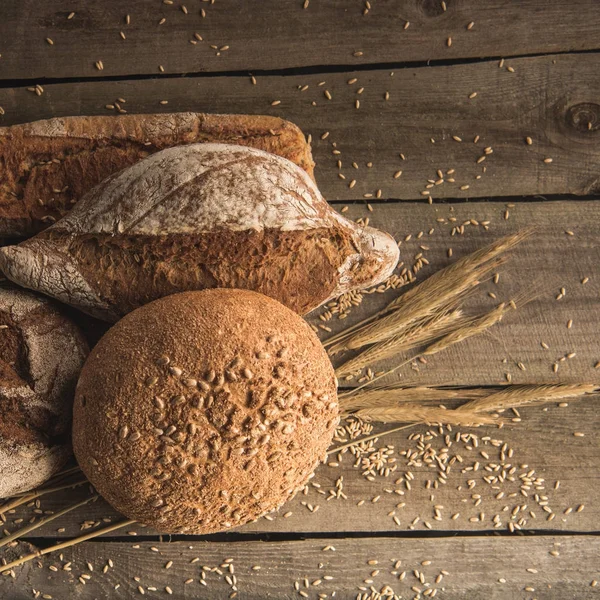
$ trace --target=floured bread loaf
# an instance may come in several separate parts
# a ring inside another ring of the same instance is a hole
[[[0,287],[0,498],[5,497],[37,487],[61,468],[71,453],[69,434],[75,384],[87,353],[87,345],[78,329],[48,301],[23,290]]]
[[[103,181],[75,206],[71,213],[47,230],[18,245],[0,248],[0,265],[8,277],[23,286],[48,294],[99,318],[114,321],[139,306],[172,293],[218,287],[251,289],[271,296],[302,315],[344,292],[378,284],[391,274],[398,260],[398,247],[390,235],[369,227],[362,227],[340,216],[330,207],[306,172],[286,159],[255,149],[223,144],[197,144],[163,150]]]
[[[294,162],[312,176],[313,162],[309,145],[298,127],[280,118],[257,115],[215,115],[187,112],[142,115],[92,116],[61,117],[0,128],[0,236],[30,236],[44,229],[69,212],[74,204],[100,181],[158,151],[175,146],[194,143],[219,142],[253,147],[282,156]]]
[[[74,409],[73,446],[79,464],[97,490],[122,514],[166,532],[211,533],[246,523],[280,506],[306,483],[331,441],[339,419],[335,375],[325,351],[306,321],[276,301],[251,291],[218,289],[172,295],[149,304],[127,315],[108,331],[92,351],[78,382]]]

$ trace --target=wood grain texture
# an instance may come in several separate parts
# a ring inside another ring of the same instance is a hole
[[[496,61],[473,64],[400,69],[391,78],[389,70],[294,76],[264,76],[253,85],[248,77],[230,76],[45,85],[41,97],[23,88],[0,89],[0,104],[6,113],[0,119],[2,125],[56,116],[112,113],[104,106],[124,98],[123,108],[132,113],[187,111],[220,112],[276,115],[292,121],[313,137],[317,182],[328,200],[363,199],[367,195],[401,199],[423,199],[426,192],[434,198],[474,198],[565,193],[587,195],[600,191],[600,53],[580,55],[561,55],[509,60],[501,70]],[[427,185],[439,179],[438,168],[443,174],[445,182],[427,189]],[[532,146],[525,143],[528,136],[532,137]]]
[[[328,463],[319,467],[306,495],[300,494],[274,514],[232,531],[232,535],[256,533],[286,532],[300,536],[304,533],[326,532],[351,534],[355,532],[414,532],[424,535],[430,530],[440,532],[475,531],[506,531],[509,522],[517,523],[524,516],[523,531],[599,532],[600,508],[597,502],[597,491],[600,478],[600,442],[596,433],[600,426],[599,395],[565,406],[554,404],[520,410],[522,423],[510,423],[503,428],[489,427],[475,429],[459,428],[444,432],[454,440],[449,455],[459,454],[463,462],[454,464],[448,475],[447,483],[432,483],[438,478],[437,471],[425,465],[409,465],[403,451],[418,449],[418,441],[408,439],[409,434],[429,431],[425,425],[379,438],[373,447],[377,449],[390,445],[397,468],[388,475],[377,473],[371,481],[350,453],[330,455]],[[98,521],[100,527],[123,518],[100,499],[31,533],[28,537],[69,538],[79,535],[82,523]],[[485,468],[491,464],[500,464],[500,449],[483,437],[506,442],[513,455],[503,462],[516,467],[514,482],[486,483],[484,478],[493,473]],[[49,495],[41,499],[41,510],[57,511],[90,495],[86,486]],[[30,506],[6,515],[5,530],[10,532],[25,525],[34,514]],[[521,492],[519,476],[532,470],[544,481],[539,489],[532,485],[526,496]],[[112,533],[111,537],[129,538],[130,532],[141,536],[157,535],[154,530],[130,525],[123,530]],[[480,438],[479,446],[455,441],[457,431],[474,434]],[[343,493],[348,497],[327,499],[341,477]],[[446,444],[442,434],[429,441],[438,452]],[[404,481],[407,471],[413,474],[409,489]],[[501,526],[495,528],[494,515],[500,515]],[[441,519],[436,519],[435,506],[440,506]],[[392,427],[380,425],[375,431],[383,431]],[[575,437],[574,432],[583,433],[583,437]],[[550,509],[556,516],[549,520]],[[522,507],[513,515],[516,506]],[[226,533],[221,539],[231,538]]]
[[[441,268],[503,236],[531,226],[535,227],[533,234],[510,253],[508,263],[499,270],[499,283],[485,282],[465,302],[466,311],[477,314],[491,310],[501,301],[509,301],[523,295],[534,298],[531,302],[505,317],[502,322],[487,333],[467,340],[429,358],[427,365],[418,364],[418,371],[408,365],[381,382],[408,385],[501,385],[506,383],[506,372],[515,384],[598,382],[600,371],[594,368],[600,357],[597,341],[600,337],[600,241],[597,225],[600,220],[600,201],[570,201],[511,203],[489,202],[441,204],[391,203],[375,204],[371,213],[365,206],[353,205],[344,215],[369,217],[371,224],[389,232],[401,242],[400,259],[410,269],[415,262],[415,257],[420,253],[431,263],[418,272],[417,280],[422,281]],[[326,323],[336,332],[374,313],[404,290],[370,296],[343,321],[334,318]],[[382,371],[399,363],[399,359],[381,361],[374,369]],[[464,235],[452,235],[452,229],[465,223]],[[576,352],[573,358],[561,361],[562,356]],[[489,222],[487,232],[482,225],[474,225],[469,222],[479,223]],[[553,373],[553,365],[558,360],[559,372]],[[557,301],[561,288],[565,289],[565,296]],[[448,248],[452,248],[452,258],[448,257]],[[542,341],[550,347],[544,350]]]
[[[351,204],[345,216],[366,218],[402,239],[401,256],[409,268],[420,251],[429,260],[418,280],[502,235],[535,223],[536,231],[502,270],[499,285],[488,282],[468,302],[473,311],[485,310],[524,291],[535,291],[536,299],[489,332],[431,358],[428,364],[401,369],[390,381],[408,385],[491,385],[504,383],[508,372],[515,383],[598,381],[600,318],[599,201],[522,202],[510,196],[572,194],[593,196],[600,192],[600,53],[517,58],[453,65],[401,69],[401,63],[599,49],[600,5],[592,0],[539,0],[507,1],[446,0],[446,11],[438,0],[371,0],[371,11],[363,17],[364,0],[311,0],[305,11],[300,0],[239,3],[184,3],[150,5],[142,0],[97,3],[25,0],[0,9],[0,80],[39,80],[44,89],[40,96],[24,87],[0,89],[0,125],[73,114],[112,114],[104,106],[124,97],[123,107],[131,113],[186,110],[277,115],[292,120],[312,135],[319,184],[327,199]],[[350,454],[334,455],[317,472],[306,495],[299,495],[272,517],[207,541],[190,538],[171,543],[145,527],[128,527],[108,541],[100,539],[36,561],[0,579],[0,597],[15,600],[36,597],[134,598],[228,598],[233,592],[222,561],[233,558],[239,598],[301,598],[293,582],[310,597],[356,598],[358,593],[387,585],[404,598],[419,598],[417,590],[436,589],[438,598],[500,599],[511,598],[585,599],[597,597],[600,507],[597,503],[600,474],[599,395],[572,404],[521,409],[522,422],[498,428],[461,429],[479,435],[479,446],[453,438],[449,453],[460,456],[443,484],[435,468],[409,464],[403,451],[419,449],[409,433],[426,433],[425,425],[380,438],[373,448],[390,447],[397,469],[388,475],[377,473],[368,479]],[[31,533],[30,540],[44,545],[80,534],[81,523],[115,522],[122,518],[101,500]],[[87,486],[46,496],[40,503],[6,515],[2,530],[12,531],[88,496]],[[328,321],[334,331],[374,312],[398,292],[371,295],[343,321]],[[322,74],[259,75],[255,86],[248,77],[218,73],[317,65]],[[491,440],[506,442],[515,481],[485,483],[503,459]],[[42,78],[100,78],[131,74],[155,74],[157,79],[46,84]],[[482,536],[522,520],[523,529],[535,536]],[[495,202],[438,204],[437,199],[493,197]],[[25,543],[0,551],[0,559],[32,551]],[[159,64],[167,74],[214,72],[209,76],[161,79]],[[419,200],[423,202],[365,204],[380,191],[381,199]],[[519,475],[533,472],[539,479],[527,489],[520,486]],[[431,448],[438,453],[447,441],[432,429]],[[450,235],[453,227],[471,220],[490,226],[466,224],[464,235]],[[385,69],[352,72],[354,66],[395,64]],[[326,499],[341,481],[347,498]],[[207,587],[200,585],[201,565],[222,570],[207,572]],[[95,338],[101,329],[87,318],[87,329]],[[550,365],[573,351],[554,374]],[[445,182],[428,189],[441,169]],[[429,190],[435,201],[430,207],[421,192]],[[188,43],[196,31],[204,38],[195,45]],[[424,584],[415,577],[414,569],[424,572]],[[449,574],[435,584],[442,569]],[[391,573],[395,559],[403,562]]]
[[[369,13],[363,16],[364,0],[311,1],[303,11],[303,0],[240,2],[234,7],[228,2],[147,3],[143,0],[113,1],[96,4],[82,0],[37,2],[28,1],[3,5],[0,32],[2,47],[1,78],[84,77],[144,74],[158,74],[160,64],[166,73],[270,69],[327,65],[359,65],[376,63],[438,60],[488,56],[506,56],[599,48],[600,6],[593,0],[522,0],[518,2],[465,0],[447,0],[445,12],[439,0],[372,0]],[[96,61],[103,61],[103,70],[95,68]],[[197,32],[203,41],[193,38]]]
[[[600,551],[600,538],[579,536],[543,536],[535,538],[473,537],[446,539],[400,539],[389,537],[374,539],[326,539],[286,542],[192,543],[181,542],[156,545],[149,543],[86,543],[64,552],[62,560],[52,554],[38,564],[33,563],[16,571],[16,578],[5,577],[0,580],[0,593],[12,600],[31,599],[32,588],[55,598],[74,597],[84,599],[101,598],[129,598],[141,596],[140,585],[146,598],[226,598],[239,597],[247,600],[315,598],[357,598],[360,593],[375,599],[368,593],[388,587],[401,598],[423,598],[416,592],[437,589],[435,596],[449,600],[466,598],[475,599],[533,598],[561,600],[597,598],[599,588],[591,583],[599,578],[597,555]],[[113,566],[102,572],[110,559]],[[199,584],[204,569],[205,585]],[[61,570],[69,562],[70,571]],[[83,574],[85,585],[77,579]],[[57,568],[58,572],[49,571],[50,566]],[[167,585],[173,594],[164,591]],[[336,549],[323,551],[328,546]]]

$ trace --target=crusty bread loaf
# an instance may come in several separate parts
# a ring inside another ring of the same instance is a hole
[[[29,490],[41,484],[60,468],[71,453],[69,438],[73,397],[75,384],[87,353],[87,345],[78,329],[47,300],[22,290],[0,286],[0,415],[0,498]]]
[[[310,148],[300,130],[291,123],[275,117],[243,115],[211,115],[187,112],[164,114],[77,117],[57,118],[0,128],[0,236],[29,236],[45,228],[67,213],[75,202],[103,179],[153,153],[172,146],[203,142],[221,142],[253,147],[282,156],[296,163],[312,176],[313,164]]]
[[[286,159],[255,149],[223,144],[197,144],[163,150],[106,179],[83,198],[66,217],[47,230],[18,245],[0,248],[0,265],[8,277],[23,286],[48,294],[104,320],[113,320],[154,299],[181,291],[219,287],[252,289],[271,296],[302,315],[343,292],[378,284],[392,273],[398,259],[398,248],[392,237],[371,227],[362,227],[342,217],[328,205],[307,173]]]
[[[306,483],[331,441],[339,419],[335,376],[327,355],[314,333],[303,319],[279,303],[255,292],[218,289],[172,295],[144,306],[119,321],[96,345],[84,367],[76,391],[73,428],[73,446],[79,464],[97,490],[118,510],[132,518],[166,532],[210,533],[245,523],[281,505]]]

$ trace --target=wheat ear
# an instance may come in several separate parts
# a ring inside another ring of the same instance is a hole
[[[472,411],[465,411],[448,410],[438,407],[427,407],[416,404],[404,404],[400,406],[364,408],[354,412],[353,416],[366,420],[388,423],[392,422],[434,424],[446,424],[464,426],[475,426],[498,423],[498,419]]]
[[[550,384],[548,385],[526,385],[510,386],[482,398],[474,399],[460,406],[455,410],[480,413],[499,411],[528,405],[532,405],[581,397],[599,391],[600,387],[594,384]]]
[[[513,248],[524,239],[531,234],[531,230],[527,229],[505,237],[461,259],[438,272],[391,302],[383,312],[391,313],[362,327],[348,338],[332,346],[330,351],[335,352],[345,349],[355,349],[381,340],[391,326],[398,330],[417,320],[433,313],[436,309],[454,299],[480,282],[491,270],[495,269],[502,260],[500,255]]]
[[[429,342],[438,337],[450,327],[455,326],[462,315],[461,310],[448,311],[416,321],[402,332],[371,346],[356,356],[345,362],[336,369],[336,374],[338,378],[354,373],[369,365],[414,348],[418,346]]]
[[[372,389],[368,388],[340,398],[340,410],[343,414],[365,408],[387,407],[396,406],[400,403],[411,402],[438,402],[453,399],[475,399],[488,394],[488,390],[483,388],[465,389],[454,389],[450,388],[417,386],[413,387],[399,387],[392,386]]]
[[[441,338],[432,344],[426,347],[424,351],[409,358],[408,358],[389,370],[357,387],[352,391],[340,394],[340,398],[346,398],[359,390],[363,389],[378,380],[384,378],[406,365],[421,357],[433,355],[455,344],[468,338],[483,332],[500,321],[505,312],[514,307],[512,302],[508,306],[502,303],[495,309],[481,316],[469,319],[464,325]]]

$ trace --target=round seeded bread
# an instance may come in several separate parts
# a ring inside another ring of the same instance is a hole
[[[37,487],[59,470],[72,452],[69,438],[72,405],[76,381],[87,354],[87,345],[80,331],[49,301],[22,290],[10,287],[0,287],[0,499]]]
[[[321,343],[303,319],[277,301],[251,291],[217,289],[171,295],[133,311],[108,331],[91,353],[83,369],[76,392],[72,443],[80,466],[98,491],[121,513],[164,532],[210,533],[241,525],[279,507],[305,484],[328,448],[339,419],[334,371]]]

